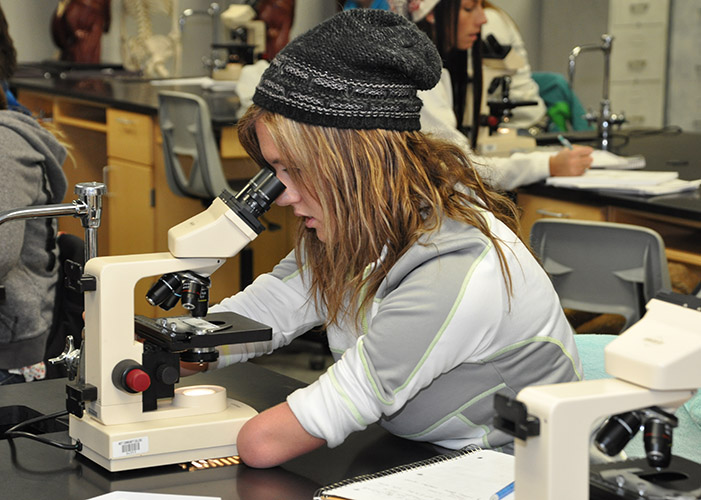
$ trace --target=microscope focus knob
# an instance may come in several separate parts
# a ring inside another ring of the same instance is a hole
[[[138,368],[135,368],[128,371],[125,377],[125,384],[128,391],[137,393],[142,392],[148,389],[151,384],[151,380],[149,375],[143,370]]]
[[[151,385],[151,378],[140,363],[133,360],[126,359],[118,363],[113,370],[112,375],[112,381],[116,387],[129,393],[138,393],[146,391]]]
[[[159,366],[156,372],[156,376],[157,380],[167,385],[172,385],[178,382],[180,376],[179,369],[174,366],[165,364],[160,366]]]

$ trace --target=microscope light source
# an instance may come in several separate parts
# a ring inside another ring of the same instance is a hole
[[[182,392],[183,396],[190,397],[196,397],[214,394],[216,392],[213,388],[209,387],[190,387]]]

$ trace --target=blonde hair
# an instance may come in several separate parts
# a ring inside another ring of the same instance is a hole
[[[324,218],[325,242],[319,241],[314,231],[299,225],[296,252],[298,265],[308,265],[312,297],[317,298],[317,309],[323,304],[327,310],[327,324],[336,323],[347,316],[358,323],[369,306],[383,279],[402,255],[425,234],[439,229],[443,217],[462,221],[477,228],[495,244],[507,286],[511,287],[509,270],[499,241],[491,232],[481,212],[486,208],[518,234],[518,221],[514,204],[508,198],[486,188],[462,150],[450,143],[436,139],[419,131],[363,130],[332,128],[302,124],[253,105],[238,123],[240,141],[259,166],[270,168],[262,156],[255,129],[257,121],[265,125],[293,182],[305,189],[320,204]],[[370,264],[375,266],[371,272],[365,272]]]

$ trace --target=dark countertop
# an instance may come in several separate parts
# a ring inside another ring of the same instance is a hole
[[[334,449],[322,448],[275,468],[264,470],[252,469],[242,465],[212,468],[206,470],[186,471],[175,465],[132,471],[110,473],[72,451],[66,451],[27,439],[0,440],[0,477],[6,478],[0,498],[11,498],[15,500],[84,500],[112,491],[132,491],[220,497],[224,500],[299,499],[310,500],[315,490],[321,486],[344,479],[431,457],[443,450],[431,445],[413,442],[392,436],[376,425],[372,425],[367,430],[351,435],[344,444]],[[250,363],[246,363],[186,378],[187,385],[210,383],[226,386],[229,396],[262,410],[283,401],[288,393],[305,384]],[[46,415],[64,409],[65,378],[0,387],[0,425],[3,412],[9,406],[24,406]],[[67,430],[43,435],[61,442],[69,442]]]
[[[156,115],[158,111],[157,95],[160,90],[175,90],[193,93],[201,96],[209,103],[214,128],[235,124],[235,114],[240,105],[238,98],[234,92],[222,92],[205,90],[200,85],[152,85],[149,81],[130,73],[118,72],[106,77],[102,72],[88,71],[67,74],[65,78],[45,78],[37,71],[18,72],[11,82],[13,87],[92,102],[118,109],[151,115]],[[611,152],[623,155],[643,154],[646,159],[646,170],[678,170],[680,179],[691,180],[701,178],[701,133],[684,133],[674,128],[659,130],[629,130],[613,132]],[[542,182],[521,188],[522,192],[559,199],[590,204],[612,205],[686,219],[701,220],[701,194],[699,190],[682,194],[650,197],[615,194],[599,191],[549,187]],[[596,145],[591,132],[574,132],[566,135],[574,143]],[[547,134],[538,137],[538,144],[557,144],[557,134]]]
[[[111,473],[72,451],[66,451],[27,439],[0,440],[0,477],[4,478],[0,497],[16,500],[85,500],[116,491],[219,497],[224,500],[311,500],[317,488],[342,480],[429,458],[445,450],[428,444],[409,441],[390,435],[375,424],[363,431],[353,434],[341,445],[335,449],[321,448],[273,469],[252,469],[243,464],[190,471],[174,465]],[[230,396],[261,410],[283,401],[287,394],[305,384],[250,363],[245,363],[188,378],[187,384],[212,383],[225,386]],[[0,429],[4,431],[8,426],[6,409],[16,405],[28,407],[45,414],[62,410],[65,396],[65,378],[0,387]],[[69,442],[67,430],[41,435],[59,442]],[[590,498],[598,500],[620,498],[593,487]],[[699,464],[688,463],[695,472]]]
[[[611,152],[622,155],[642,154],[646,160],[645,170],[656,171],[677,171],[681,180],[693,180],[701,178],[701,133],[685,133],[675,128],[659,130],[631,130],[615,133],[612,142]],[[701,222],[701,190],[661,196],[638,196],[592,190],[583,190],[548,186],[542,182],[521,188],[520,192],[574,202],[598,205],[610,205]],[[573,134],[569,139],[580,144],[595,145],[590,134]],[[549,134],[538,139],[539,144],[557,143],[557,137]]]
[[[12,89],[32,91],[91,102],[116,109],[155,116],[158,111],[157,95],[160,90],[176,90],[200,95],[208,102],[214,125],[219,127],[233,124],[237,121],[235,114],[240,106],[238,97],[234,91],[211,91],[203,88],[199,85],[152,85],[152,81],[130,73],[101,74],[95,71],[87,72],[67,73],[64,79],[58,76],[46,78],[36,71],[19,71],[10,82]]]

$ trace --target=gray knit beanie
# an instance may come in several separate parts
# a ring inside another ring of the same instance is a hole
[[[338,128],[361,129],[419,130],[421,101],[416,95],[417,91],[430,89],[439,81],[442,66],[440,57],[433,43],[410,21],[392,12],[372,9],[353,9],[339,13],[293,40],[276,56],[263,74],[253,97],[253,102],[265,109],[303,123]]]

